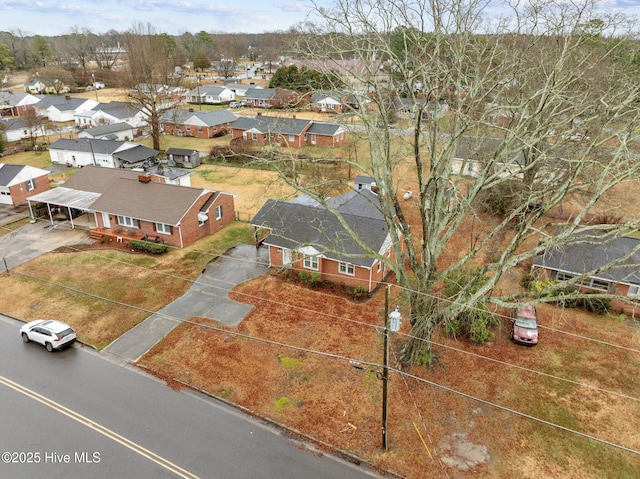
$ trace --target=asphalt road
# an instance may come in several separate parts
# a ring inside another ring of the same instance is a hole
[[[15,479],[39,477],[61,478],[76,477],[106,478],[123,477],[241,478],[246,479],[326,478],[357,479],[380,476],[372,472],[324,454],[319,454],[310,446],[293,439],[274,428],[204,396],[190,391],[174,392],[163,383],[109,357],[77,345],[59,352],[49,353],[37,343],[22,344],[18,331],[20,322],[0,315],[0,472],[0,476]]]

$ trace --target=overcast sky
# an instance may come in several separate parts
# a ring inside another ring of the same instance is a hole
[[[259,33],[285,30],[303,20],[310,4],[308,0],[82,0],[0,0],[0,31],[9,31],[19,29],[26,33],[53,36],[68,33],[72,27],[85,27],[96,33],[104,33],[110,30],[125,31],[135,22],[150,23],[157,31],[177,36],[186,31],[196,33],[203,30],[209,32],[232,32]],[[604,0],[603,6],[624,11],[630,15],[640,15],[640,0]],[[494,13],[499,11],[500,0],[492,3]],[[319,0],[319,4],[331,5],[332,0]]]

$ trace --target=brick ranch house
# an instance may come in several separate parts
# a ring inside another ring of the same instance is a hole
[[[217,232],[235,219],[234,194],[163,183],[161,178],[145,172],[87,166],[81,169],[61,186],[31,198],[28,203],[46,203],[49,210],[62,211],[72,218],[84,213],[91,217],[95,226],[91,231],[91,238],[109,237],[121,241],[132,239],[142,239],[159,242],[179,248],[187,247],[199,239]]]
[[[390,271],[380,257],[395,261],[395,254],[386,222],[376,205],[379,199],[369,186],[328,199],[327,204],[341,215],[350,227],[375,254],[368,253],[346,231],[334,213],[307,196],[301,196],[289,202],[268,200],[250,222],[256,229],[258,240],[269,248],[269,266],[276,268],[287,268],[319,274],[319,279],[333,282],[350,287],[360,287],[371,293],[384,279]]]
[[[540,275],[559,281],[572,281],[575,286],[586,292],[605,293],[628,298],[631,302],[626,302],[619,299],[612,299],[611,304],[612,309],[634,315],[640,312],[640,239],[631,237],[596,238],[592,235],[587,239],[578,240],[563,247],[550,249],[535,258],[532,267],[532,273]],[[615,266],[603,270],[604,267],[615,261]]]
[[[50,172],[46,170],[24,165],[17,165],[0,163],[0,204],[6,204],[16,206],[27,203],[27,198],[50,189],[50,182],[48,176]]]
[[[260,145],[279,145],[300,148],[307,145],[313,145],[323,147],[335,147],[343,144],[346,138],[345,130],[340,125],[301,119],[293,118],[272,117],[259,114],[258,116],[252,118],[246,117],[240,117],[231,125],[232,141],[238,141],[253,142]]]
[[[203,138],[213,138],[221,135],[228,134],[231,130],[231,125],[236,121],[238,117],[225,109],[207,112],[197,112],[190,110],[172,109],[163,114],[160,121],[163,133],[177,136]]]

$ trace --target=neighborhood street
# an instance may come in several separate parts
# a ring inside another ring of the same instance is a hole
[[[22,342],[18,333],[20,322],[0,315],[0,421],[3,426],[0,435],[1,453],[0,476],[18,479],[44,476],[54,478],[81,477],[104,478],[122,477],[243,478],[351,478],[380,477],[375,473],[318,452],[311,446],[293,439],[287,434],[193,391],[174,391],[161,382],[122,362],[77,345],[59,352],[49,353],[38,344]]]

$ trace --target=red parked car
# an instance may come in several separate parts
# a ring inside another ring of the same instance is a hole
[[[511,319],[512,323],[511,339],[515,342],[520,344],[532,346],[538,344],[538,333],[537,314],[534,306],[524,306],[515,310]]]

